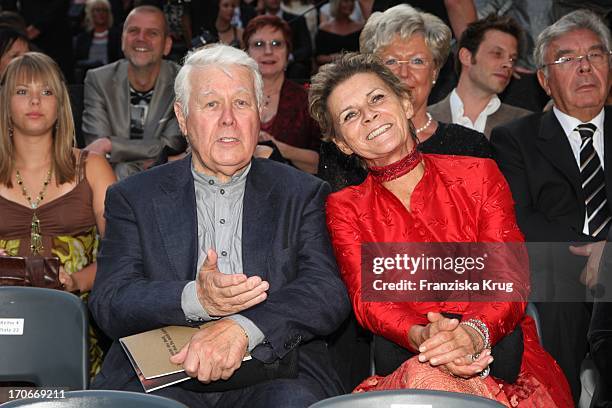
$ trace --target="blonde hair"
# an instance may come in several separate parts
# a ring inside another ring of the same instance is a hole
[[[449,27],[439,18],[431,14],[420,11],[406,4],[401,4],[390,8],[383,12],[374,12],[368,19],[360,35],[360,53],[377,53],[392,42],[397,34],[402,40],[406,40],[415,34],[422,34],[426,44],[432,54],[437,70],[443,66],[450,52],[452,35]]]
[[[103,5],[108,11],[108,17],[107,28],[112,27],[113,23],[112,7],[108,0],[87,0],[85,7],[85,17],[84,22],[87,30],[90,31],[94,29],[93,19],[92,18],[93,12],[93,8],[98,5]]]
[[[57,64],[47,55],[37,52],[29,52],[14,59],[9,63],[1,81],[0,98],[0,183],[10,188],[12,187],[11,177],[14,167],[14,148],[11,135],[12,131],[12,125],[10,104],[18,81],[26,82],[39,81],[48,86],[57,99],[57,117],[53,132],[52,163],[57,185],[73,181],[76,173],[74,156],[72,150],[75,138],[75,130],[69,97],[65,82]]]

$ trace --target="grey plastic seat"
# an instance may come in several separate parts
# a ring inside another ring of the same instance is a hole
[[[18,407],[51,408],[142,408],[188,408],[183,404],[167,398],[153,395],[133,392],[104,390],[85,390],[81,391],[66,392],[63,399],[27,399],[15,400],[2,405],[3,408]]]
[[[22,319],[23,334],[0,336],[0,382],[27,382],[42,387],[60,387],[75,390],[86,389],[88,384],[88,326],[86,309],[81,299],[72,294],[58,290],[29,287],[9,287],[0,287],[0,323],[0,328],[6,327],[7,319]],[[9,320],[18,324],[22,320]]]
[[[323,400],[310,406],[310,408],[406,408],[417,407],[446,408],[450,407],[457,408],[498,408],[504,406],[497,402],[489,399],[470,395],[450,392],[427,390],[406,389],[402,390],[379,391],[344,395]]]

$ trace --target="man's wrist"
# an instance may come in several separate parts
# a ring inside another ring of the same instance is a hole
[[[249,346],[249,336],[245,328],[237,322],[234,320],[232,321],[239,327],[243,334],[246,342],[245,349],[245,353],[248,352]]]
[[[185,286],[181,295],[181,306],[187,320],[193,322],[201,322],[215,320],[209,313],[207,309],[202,304],[198,296],[197,289],[198,291],[197,281],[190,281]]]
[[[222,319],[232,320],[241,327],[245,334],[245,338],[247,341],[247,346],[249,351],[253,349],[264,341],[265,337],[264,333],[260,330],[254,322],[244,316],[240,314],[233,314]]]

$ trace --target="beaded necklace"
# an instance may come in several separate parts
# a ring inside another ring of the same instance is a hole
[[[41,190],[35,200],[32,199],[25,186],[19,170],[16,170],[16,180],[21,189],[23,195],[27,200],[31,207],[34,211],[31,222],[31,243],[30,247],[33,255],[37,255],[44,249],[42,243],[42,237],[40,229],[40,221],[37,216],[36,211],[40,203],[44,198],[47,187],[51,179],[52,171],[50,168],[48,171]]]

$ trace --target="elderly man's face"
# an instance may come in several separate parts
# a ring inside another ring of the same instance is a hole
[[[253,77],[247,68],[238,66],[195,69],[191,72],[189,80],[191,86],[188,116],[185,118],[179,104],[175,105],[175,110],[181,130],[188,138],[192,148],[196,170],[216,177],[224,182],[237,172],[246,167],[250,161],[257,143],[260,124]]]
[[[538,70],[538,78],[543,88],[554,100],[556,107],[565,113],[584,121],[588,121],[598,114],[603,107],[610,88],[609,75],[610,63],[607,55],[600,63],[594,63],[584,58],[580,62],[575,61],[547,66],[548,73],[547,77],[542,70]],[[588,29],[579,29],[563,35],[551,42],[547,50],[545,58],[545,63],[551,63],[562,57],[578,57],[594,52],[600,53],[607,52],[604,45],[598,36]]]

